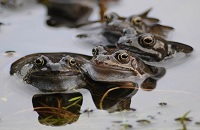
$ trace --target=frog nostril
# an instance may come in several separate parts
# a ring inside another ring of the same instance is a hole
[[[108,55],[106,59],[109,60],[110,60],[110,57]]]
[[[132,43],[132,41],[130,39],[126,42],[128,43]]]
[[[52,71],[58,71],[62,70],[62,65],[59,63],[52,63],[50,64],[49,65],[49,69],[50,67]]]

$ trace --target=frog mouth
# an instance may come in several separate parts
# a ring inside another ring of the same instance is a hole
[[[43,72],[39,71],[35,71],[37,72],[33,72],[29,75],[32,77],[39,77],[37,78],[42,77],[46,77],[50,78],[59,77],[64,77],[75,76],[80,74],[80,71],[41,71]]]

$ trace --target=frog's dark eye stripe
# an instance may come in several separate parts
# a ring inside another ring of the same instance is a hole
[[[93,56],[95,56],[99,54],[99,50],[97,48],[93,48],[92,51]]]
[[[76,65],[76,60],[73,58],[72,58],[69,60],[69,64],[72,66]]]
[[[129,62],[129,57],[128,53],[124,52],[123,53],[119,53],[117,59],[118,57],[118,60],[124,63],[127,62]]]
[[[45,59],[41,57],[40,57],[36,59],[35,62],[37,65],[44,65],[45,63]]]
[[[155,41],[156,41],[153,35],[149,34],[144,34],[146,35],[142,35],[138,38],[138,42],[142,47],[146,47],[149,48],[155,45]]]

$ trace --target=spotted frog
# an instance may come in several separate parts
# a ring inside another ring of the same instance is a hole
[[[82,75],[80,70],[77,68],[76,64],[77,60],[81,60],[78,62],[84,62],[90,59],[91,57],[86,55],[71,53],[34,53],[36,54],[31,54],[23,57],[14,62],[11,66],[10,71],[10,75],[15,75],[20,78],[26,83],[31,85],[37,88],[42,91],[49,92],[55,92],[66,91],[74,89],[81,87],[85,85],[85,83],[82,79]]]

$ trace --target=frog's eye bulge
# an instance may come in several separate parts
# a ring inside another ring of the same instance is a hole
[[[135,17],[133,18],[132,18],[131,22],[132,20],[132,22],[135,26],[139,26],[140,27],[142,23],[142,18],[140,17]]]
[[[141,35],[138,39],[138,43],[143,47],[146,48],[150,48],[154,46],[156,42],[154,41],[156,41],[153,35],[149,34],[143,34],[145,35]]]
[[[76,65],[76,60],[73,58],[72,57],[69,61],[69,65],[73,66]]]
[[[40,57],[36,59],[35,62],[37,65],[41,65],[41,66],[45,64],[46,62],[44,58]]]
[[[95,56],[99,54],[99,52],[97,48],[96,47],[92,49],[92,53],[94,57]]]
[[[125,52],[122,52],[117,54],[117,58],[120,62],[125,63],[129,62],[130,58],[129,59],[129,54]]]

